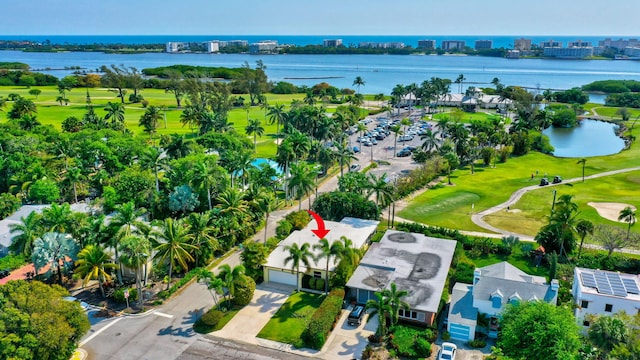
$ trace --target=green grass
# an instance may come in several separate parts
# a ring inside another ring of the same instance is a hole
[[[477,258],[470,258],[477,268],[479,268],[505,261],[507,262],[528,274],[538,276],[546,277],[549,273],[549,269],[547,265],[541,265],[537,267],[534,265],[534,261],[526,254],[522,253],[519,246],[515,246],[511,256],[496,254],[484,255]]]
[[[483,121],[488,120],[492,118],[499,118],[502,116],[483,112],[477,112],[473,113],[467,112],[460,112],[460,120],[465,123],[469,123],[473,120],[478,120]],[[433,120],[438,120],[447,117],[451,117],[451,112],[446,112],[433,115]]]
[[[319,295],[302,292],[298,292],[291,295],[288,299],[265,326],[257,336],[262,338],[289,344],[299,348],[305,347],[302,339],[302,335],[309,321],[324,299],[324,295]]]
[[[582,177],[582,167],[576,163],[577,159],[555,157],[538,153],[530,153],[524,156],[511,158],[505,163],[497,163],[495,168],[476,166],[476,174],[471,174],[470,168],[466,167],[453,172],[452,181],[454,185],[441,185],[427,191],[413,199],[406,208],[397,213],[400,217],[410,220],[431,225],[463,230],[485,231],[472,223],[470,216],[472,211],[478,212],[506,201],[513,192],[520,188],[536,184],[545,173],[549,176],[561,175],[564,179]],[[580,193],[579,201],[580,209],[588,217],[595,219],[596,215],[583,205],[590,201],[629,202],[636,206],[640,206],[640,190],[637,173],[632,173],[612,181],[607,177],[585,183],[574,183],[572,187],[565,185],[556,188],[561,193]],[[511,221],[510,229],[517,232],[533,234],[545,220],[552,197],[550,188],[542,188],[527,197],[538,197],[539,204],[528,207],[522,206],[524,216],[535,220],[531,223],[521,225],[515,213],[499,213],[496,221],[502,225]],[[612,170],[639,166],[637,160],[640,156],[640,145],[635,141],[630,149],[614,155],[588,158],[585,169],[586,175],[594,174]],[[640,137],[640,130],[636,127],[633,131],[633,136]],[[532,180],[530,175],[537,171],[539,176]]]
[[[206,334],[215,331],[221,330],[243,307],[234,307],[234,308],[224,313],[223,317],[220,320],[215,326],[208,326],[201,324],[197,322],[194,325],[194,329],[197,333]]]

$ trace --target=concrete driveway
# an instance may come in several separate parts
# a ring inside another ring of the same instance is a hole
[[[367,319],[369,315],[363,319],[363,323],[356,328],[347,324],[346,320],[351,309],[343,310],[340,318],[334,330],[329,337],[322,351],[316,357],[329,360],[332,359],[360,359],[363,351],[368,344],[368,336],[375,333],[378,323],[377,315],[371,319]]]
[[[291,293],[296,288],[284,286],[280,287],[265,286],[261,284],[257,286],[251,303],[242,309],[221,330],[211,333],[212,335],[223,338],[231,339],[257,345],[259,344],[256,338],[257,335],[287,299]]]

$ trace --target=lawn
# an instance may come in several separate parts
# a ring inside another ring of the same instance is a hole
[[[194,325],[194,331],[203,334],[207,334],[216,331],[220,330],[243,308],[235,306],[230,310],[226,311],[223,316],[218,322],[215,326],[211,327],[201,324],[200,325],[197,321]]]
[[[456,170],[452,176],[453,185],[439,185],[414,198],[407,207],[399,212],[398,216],[410,220],[431,225],[463,230],[485,231],[472,223],[470,215],[506,201],[513,192],[520,188],[536,184],[545,173],[549,176],[561,175],[564,179],[582,177],[582,168],[574,158],[558,158],[538,153],[530,153],[524,156],[510,158],[506,163],[497,163],[495,168],[476,166],[475,174],[471,174],[469,167]],[[609,177],[557,188],[561,194],[570,193],[581,194],[578,198],[580,208],[589,219],[596,219],[597,215],[583,205],[590,201],[629,202],[640,207],[640,190],[637,173],[629,173],[614,180]],[[526,197],[535,200],[535,204],[530,206],[518,205],[523,211],[521,218],[518,213],[501,213],[495,216],[492,223],[502,226],[511,221],[509,228],[514,231],[532,235],[544,221],[552,200],[552,188],[542,188]],[[618,169],[638,166],[637,160],[640,156],[640,145],[634,142],[630,149],[614,155],[588,158],[585,168],[586,175]],[[636,127],[633,131],[633,136],[640,137],[640,130]],[[531,179],[531,174],[538,172],[538,177]],[[520,219],[534,219],[520,224]]]
[[[628,224],[610,221],[599,216],[596,209],[586,204],[592,202],[620,202],[640,206],[640,171],[636,171],[590,180],[568,184],[553,188],[542,188],[527,193],[512,207],[510,212],[501,212],[485,217],[486,221],[492,225],[506,230],[534,236],[540,227],[546,224],[545,216],[549,215],[553,197],[553,190],[557,190],[557,196],[566,194],[574,196],[574,202],[578,205],[580,213],[578,218],[588,220],[595,224],[614,225],[626,229]],[[639,229],[632,226],[632,230],[640,231]]]
[[[299,348],[305,347],[302,339],[302,335],[315,311],[317,310],[325,296],[303,292],[293,293],[260,332],[257,336],[262,338],[289,344]]]

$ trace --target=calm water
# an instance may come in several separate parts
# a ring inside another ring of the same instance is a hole
[[[550,127],[542,132],[549,137],[551,145],[555,147],[554,156],[561,157],[577,158],[608,155],[620,152],[624,147],[624,140],[615,135],[615,129],[618,125],[600,121],[586,119],[581,121],[580,125],[574,128],[560,128]]]
[[[103,65],[115,64],[135,67],[139,69],[177,64],[212,66],[239,67],[246,61],[253,66],[257,60],[263,60],[267,67],[267,74],[272,81],[287,81],[299,85],[312,85],[325,81],[339,88],[353,87],[353,79],[360,75],[366,83],[360,91],[371,94],[380,93],[389,94],[396,84],[420,83],[433,77],[439,77],[455,80],[459,74],[465,74],[465,86],[488,86],[492,79],[498,77],[503,84],[524,86],[536,89],[565,89],[583,85],[596,80],[615,79],[629,79],[640,80],[640,66],[636,61],[595,60],[562,60],[528,59],[511,60],[500,58],[461,56],[377,55],[282,55],[260,56],[244,54],[170,54],[166,53],[128,54],[114,54],[71,52],[61,53],[31,53],[16,51],[0,51],[0,61],[16,61],[29,64],[33,69],[59,69],[71,66],[79,66],[93,71]],[[60,77],[70,74],[69,70],[51,70],[46,72]],[[452,93],[458,91],[457,84],[451,84]]]

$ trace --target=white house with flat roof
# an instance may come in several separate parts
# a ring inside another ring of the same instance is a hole
[[[585,331],[590,325],[590,316],[604,315],[607,316],[623,311],[632,316],[636,315],[640,310],[640,275],[636,275],[616,272],[575,267],[574,272],[574,276],[572,288],[572,294],[576,305],[575,310],[575,315],[577,323],[582,326]]]
[[[282,240],[269,256],[263,267],[265,282],[277,283],[295,286],[302,285],[302,279],[304,275],[325,279],[327,262],[326,258],[315,260],[311,259],[309,269],[301,263],[300,268],[300,278],[297,277],[296,269],[292,269],[292,262],[285,263],[286,258],[291,254],[285,248],[295,243],[300,246],[305,243],[309,243],[311,252],[315,255],[319,255],[320,251],[313,248],[321,240],[310,230],[317,229],[316,221],[311,221],[304,229],[292,232],[286,239]],[[367,244],[377,227],[379,221],[359,219],[346,217],[339,222],[329,221],[324,221],[326,229],[331,230],[325,237],[331,244],[343,236],[351,240],[354,248],[361,249]],[[332,257],[329,266],[329,272],[333,272],[338,263]]]
[[[556,305],[559,285],[555,279],[548,283],[544,277],[529,275],[507,262],[501,262],[474,270],[473,284],[456,283],[452,293],[449,309],[447,329],[453,339],[467,341],[474,339],[477,326],[477,318],[479,313],[484,314],[489,318],[489,337],[495,338],[498,334],[498,321],[507,304],[525,301],[543,301]]]
[[[370,299],[376,299],[374,293],[389,288],[391,283],[395,283],[398,290],[406,290],[409,294],[402,299],[410,305],[410,310],[401,310],[399,314],[400,318],[425,325],[432,325],[435,319],[456,245],[457,241],[430,237],[420,234],[389,230],[384,235],[380,242],[372,244],[349,280],[347,284],[349,295],[355,298],[358,303],[364,304]]]

